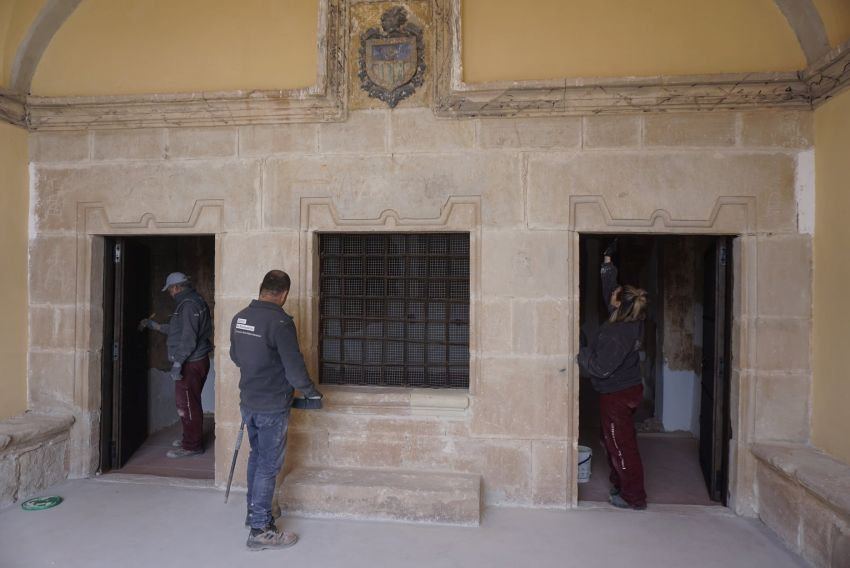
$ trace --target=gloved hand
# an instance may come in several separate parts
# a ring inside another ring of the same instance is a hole
[[[314,387],[308,392],[303,392],[305,398],[312,400],[320,400],[323,398],[323,394],[317,389]]]
[[[151,329],[158,331],[160,328],[160,324],[150,319],[146,318],[141,320],[138,326],[138,330],[140,331],[146,328]]]
[[[175,362],[169,372],[169,376],[173,381],[177,381],[182,379],[181,368],[183,366]]]
[[[602,253],[603,257],[612,257],[616,254],[618,246],[618,238],[614,238],[614,239]]]

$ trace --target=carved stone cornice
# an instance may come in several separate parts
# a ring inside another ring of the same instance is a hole
[[[833,50],[819,62],[809,67],[803,75],[803,79],[810,88],[810,95],[813,106],[818,106],[837,94],[850,84],[850,42]]]
[[[723,110],[773,107],[811,109],[808,87],[793,74],[750,74],[628,78],[509,83],[470,85],[462,84],[460,89],[437,94],[436,114],[445,117],[527,117],[647,112]]]
[[[229,125],[274,124],[301,122],[327,122],[344,120],[347,114],[346,46],[348,29],[347,0],[321,0],[319,14],[317,82],[315,86],[303,89],[272,91],[244,91],[151,95],[79,97],[27,97],[26,106],[29,114],[28,125],[31,130],[57,130]]]
[[[18,126],[26,126],[26,110],[23,98],[10,92],[0,89],[0,120]]]

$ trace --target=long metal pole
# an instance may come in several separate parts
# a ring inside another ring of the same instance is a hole
[[[228,478],[225,496],[225,503],[228,502],[229,495],[236,464],[239,451],[242,443],[245,425],[244,418],[240,425],[240,429],[237,436],[235,446]]]

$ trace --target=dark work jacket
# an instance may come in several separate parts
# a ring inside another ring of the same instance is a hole
[[[307,397],[317,394],[307,371],[299,346],[293,319],[280,307],[272,303],[254,299],[248,307],[236,314],[231,323],[230,334],[231,341],[230,356],[234,363],[240,368],[241,376],[239,384],[241,407],[256,412],[269,412],[286,410],[291,406],[294,387]]]
[[[160,324],[159,331],[167,335],[166,341],[169,360],[173,363],[182,364],[187,361],[195,361],[207,357],[212,348],[211,338],[212,328],[209,308],[204,299],[193,288],[187,287],[176,295],[174,299],[176,306],[168,324]]]
[[[578,363],[583,370],[590,375],[594,389],[603,394],[617,392],[642,383],[639,352],[641,347],[644,326],[642,321],[628,322],[614,322],[606,321],[601,327],[595,340],[591,345],[581,348],[578,358]],[[617,287],[617,268],[612,264],[602,264],[601,272],[603,296],[610,313],[615,309],[610,303],[611,295]]]

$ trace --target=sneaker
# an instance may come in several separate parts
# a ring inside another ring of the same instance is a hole
[[[182,439],[176,439],[172,441],[171,446],[177,448],[183,447],[182,446]]]
[[[260,550],[274,548],[287,548],[295,544],[299,537],[294,533],[287,531],[277,529],[274,524],[271,524],[264,529],[251,529],[246,545],[249,550]]]
[[[619,494],[615,495],[611,495],[609,498],[610,503],[615,507],[624,509],[643,510],[647,508],[646,504],[634,505],[630,504],[623,499]]]
[[[612,486],[609,491],[609,496],[612,496],[619,495],[621,490],[620,489],[620,488]]]
[[[203,454],[203,450],[186,450],[181,447],[167,452],[166,455],[169,458],[180,458]]]

